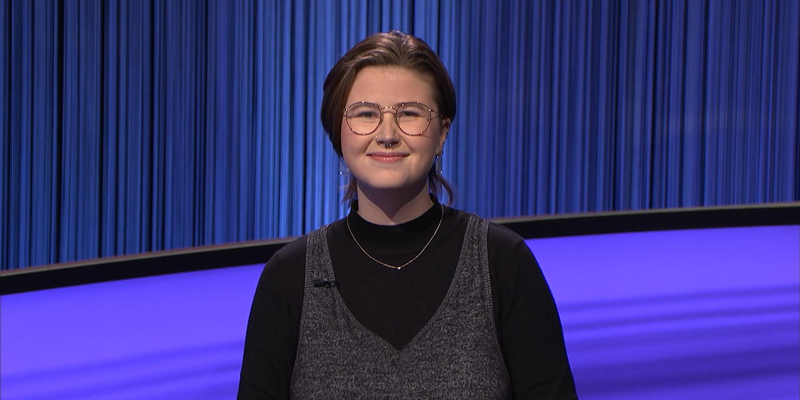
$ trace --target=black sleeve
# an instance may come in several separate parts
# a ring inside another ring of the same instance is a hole
[[[492,273],[493,289],[500,295],[492,297],[500,302],[495,305],[499,338],[511,379],[515,399],[577,399],[572,373],[566,353],[561,323],[551,291],[533,254],[522,238],[504,227],[491,225],[489,237],[490,269]]]
[[[303,297],[305,240],[301,239],[285,246],[269,260],[264,269],[258,283],[251,308],[246,334],[243,359],[237,399],[288,399],[290,383],[296,354],[299,326]]]

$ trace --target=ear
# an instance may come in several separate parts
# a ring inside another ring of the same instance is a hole
[[[442,126],[441,130],[440,135],[437,154],[442,154],[443,149],[451,124],[451,119],[442,119]]]

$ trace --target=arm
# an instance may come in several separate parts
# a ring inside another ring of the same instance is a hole
[[[303,294],[305,241],[299,240],[288,245],[272,257],[266,265],[258,283],[251,308],[247,330],[237,399],[288,399],[289,390],[296,353]]]
[[[553,297],[536,259],[523,239],[505,228],[492,225],[489,238],[490,268],[492,272],[493,288],[499,295],[493,297],[498,302],[495,306],[499,339],[511,378],[515,399],[577,399],[576,392],[564,342],[561,323]]]

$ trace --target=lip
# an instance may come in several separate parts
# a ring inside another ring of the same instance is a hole
[[[381,162],[387,163],[396,162],[410,155],[406,153],[388,152],[375,152],[373,153],[368,153],[367,156],[376,161]]]

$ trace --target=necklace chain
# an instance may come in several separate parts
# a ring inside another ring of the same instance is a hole
[[[349,215],[347,216],[346,221],[347,227],[350,234],[356,244],[365,255],[373,261],[383,266],[394,269],[399,270],[413,263],[416,259],[420,257],[430,244],[438,232],[441,226],[443,220],[444,210],[443,205],[439,204],[441,205],[441,212],[440,219],[436,228],[432,236],[427,242],[419,253],[410,260],[403,264],[399,266],[395,266],[381,261],[370,255],[358,241],[355,236],[350,226],[349,219]]]

